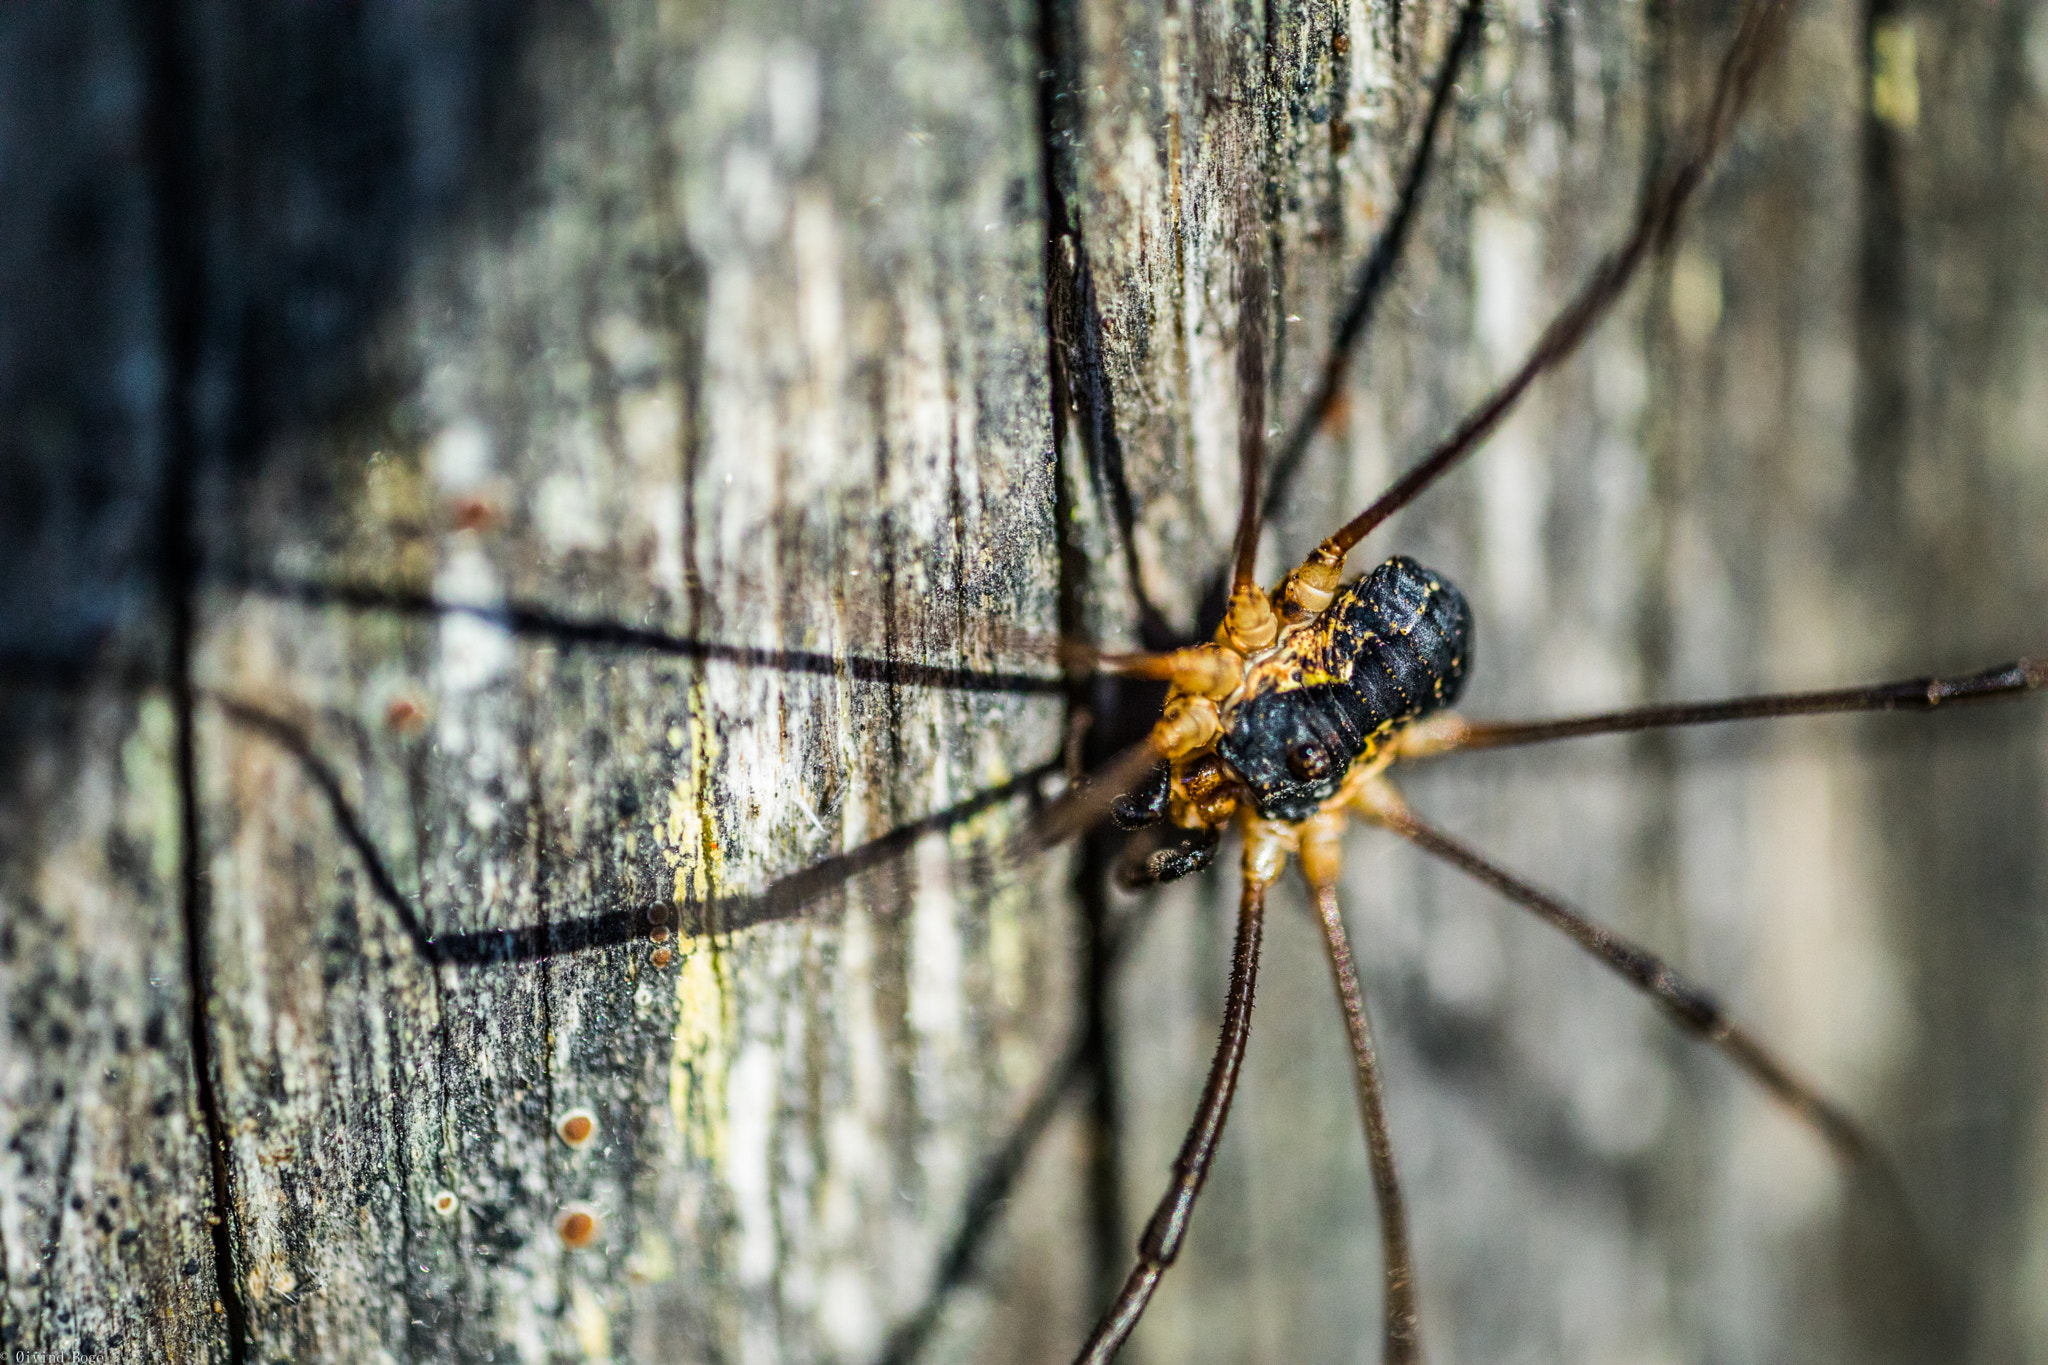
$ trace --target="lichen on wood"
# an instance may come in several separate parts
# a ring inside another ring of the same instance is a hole
[[[475,3],[428,7],[10,6],[0,13],[0,541],[18,572],[0,596],[0,1346],[165,1359],[870,1360],[927,1302],[973,1191],[1034,1101],[1056,1113],[990,1221],[977,1275],[940,1304],[928,1359],[1058,1359],[1077,1342],[1179,1134],[1221,1009],[1229,877],[1156,898],[1109,985],[1111,1099],[1088,1110],[1064,1070],[1085,1024],[1091,906],[1066,853],[1018,860],[1011,839],[1087,737],[1030,639],[1067,627],[1116,644],[1193,628],[1236,508],[1237,358],[1246,279],[1269,280],[1272,425],[1295,416],[1355,268],[1387,219],[1459,7],[1449,3],[602,5],[572,11]],[[1478,610],[1473,710],[1511,714],[1928,672],[2041,649],[2040,219],[2043,14],[2031,6],[1941,11],[1809,4],[1693,220],[1594,340],[1460,473],[1383,537],[1457,579]],[[1983,1359],[2042,1351],[2039,1143],[2042,745],[2038,709],[1472,760],[1414,782],[1416,805],[1705,976],[1890,1144]],[[1817,1150],[1627,994],[1491,903],[1356,838],[1346,887],[1413,1209],[1426,1338],[1441,1357],[1897,1358],[1965,1332],[1899,1283]],[[1268,576],[1362,503],[1508,366],[1622,225],[1648,170],[1696,115],[1724,40],[1725,5],[1515,4],[1491,9],[1392,292],[1264,548]],[[1188,1245],[1130,1350],[1144,1359],[1351,1358],[1377,1335],[1370,1189],[1316,940],[1279,899],[1239,1109]],[[192,766],[183,767],[162,510],[193,494]]]

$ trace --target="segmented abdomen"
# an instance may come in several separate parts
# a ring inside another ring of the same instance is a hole
[[[1408,723],[1453,702],[1461,690],[1470,659],[1470,612],[1458,589],[1412,559],[1397,555],[1339,593],[1316,624],[1289,640],[1292,668],[1288,684],[1252,697],[1235,708],[1216,750],[1246,783],[1263,818],[1302,821],[1336,791],[1351,763]]]
[[[1379,565],[1370,575],[1342,591],[1325,614],[1332,622],[1329,647],[1332,656],[1350,655],[1349,681],[1361,700],[1382,718],[1413,719],[1453,702],[1462,690],[1470,649],[1470,613],[1459,590],[1409,557],[1396,556]]]

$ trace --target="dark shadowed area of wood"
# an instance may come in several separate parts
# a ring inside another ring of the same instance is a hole
[[[1273,447],[1315,386],[1351,280],[1393,212],[1459,6],[1405,3],[328,4],[0,5],[0,1348],[60,1360],[1064,1361],[1081,1342],[1165,1178],[1220,1020],[1236,891],[1234,843],[1205,877],[1138,900],[1105,887],[1114,842],[1025,854],[1018,837],[1081,753],[1147,721],[1136,691],[1063,685],[1031,639],[1166,644],[1199,628],[1238,508],[1240,317],[1262,317]],[[1437,1361],[2048,1361],[2048,722],[2038,699],[1925,716],[1830,717],[1457,756],[1397,777],[1421,815],[1681,965],[1866,1125],[1898,1168],[1916,1231],[1832,1165],[1821,1143],[1553,932],[1375,831],[1352,835],[1343,890],[1411,1211],[1425,1349]],[[1464,468],[1360,547],[1354,572],[1398,548],[1459,583],[1479,623],[1467,714],[1509,718],[1974,669],[2048,646],[2048,4],[1807,0],[1692,216],[1591,342]],[[1505,374],[1628,222],[1638,192],[1702,112],[1732,5],[1492,4],[1389,289],[1263,543],[1268,582],[1371,498]],[[1376,1360],[1379,1242],[1341,1025],[1304,897],[1290,880],[1275,898],[1240,1098],[1184,1251],[1124,1360]]]

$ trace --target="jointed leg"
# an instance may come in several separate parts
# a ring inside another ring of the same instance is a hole
[[[1381,1231],[1384,1281],[1384,1323],[1383,1360],[1386,1365],[1407,1365],[1421,1358],[1419,1324],[1405,1213],[1385,1115],[1379,1071],[1369,1021],[1333,884],[1315,886],[1318,914],[1353,1056],[1357,1089],[1373,1177]]]
[[[1652,997],[1681,1026],[1717,1047],[1790,1111],[1816,1131],[1842,1160],[1864,1172],[1881,1171],[1884,1164],[1874,1144],[1847,1113],[1789,1070],[1753,1036],[1730,1021],[1717,1001],[1653,954],[1589,920],[1561,902],[1489,861],[1481,854],[1415,818],[1392,789],[1381,782],[1364,810],[1366,816],[1485,884],[1563,931],[1583,948]]]
[[[1712,104],[1682,157],[1653,182],[1638,209],[1628,237],[1598,265],[1581,289],[1544,330],[1520,368],[1460,423],[1459,427],[1370,506],[1323,543],[1309,561],[1337,566],[1368,532],[1421,493],[1479,445],[1502,422],[1536,378],[1568,359],[1617,301],[1644,260],[1669,244],[1686,207],[1746,105],[1762,63],[1778,44],[1791,7],[1790,0],[1753,0],[1744,7],[1736,34],[1720,65]]]
[[[1405,173],[1394,206],[1355,277],[1314,390],[1294,424],[1273,465],[1271,478],[1263,496],[1263,510],[1268,519],[1276,514],[1317,430],[1331,416],[1356,345],[1363,335],[1401,257],[1431,169],[1438,135],[1454,95],[1460,67],[1478,43],[1484,20],[1485,0],[1467,0],[1448,48],[1432,82],[1430,100],[1417,143]]]
[[[1239,314],[1237,330],[1240,449],[1240,512],[1235,535],[1231,592],[1218,640],[1242,655],[1266,647],[1275,639],[1279,626],[1269,598],[1256,581],[1255,567],[1261,524],[1261,480],[1265,443],[1265,361],[1267,317],[1267,272],[1252,243],[1260,239],[1247,236],[1239,260]]]
[[[1196,1114],[1173,1165],[1173,1178],[1140,1239],[1137,1264],[1077,1359],[1077,1365],[1107,1365],[1135,1326],[1153,1294],[1164,1271],[1177,1256],[1194,1205],[1211,1166],[1232,1101],[1248,1036],[1261,942],[1266,889],[1272,879],[1272,869],[1254,866],[1253,851],[1248,847],[1230,985],[1220,1037]]]
[[[1040,809],[1008,850],[1009,856],[1021,862],[1087,831],[1108,815],[1119,799],[1162,761],[1158,747],[1149,739],[1120,751],[1098,770]]]
[[[1786,716],[1878,711],[1932,711],[1948,705],[2013,697],[2048,687],[2048,659],[2025,659],[1964,675],[1919,678],[1854,687],[1807,692],[1764,694],[1697,702],[1663,703],[1572,717],[1527,721],[1470,721],[1443,715],[1409,728],[1398,742],[1397,757],[1406,762],[1458,751],[1509,747],[1591,736]]]

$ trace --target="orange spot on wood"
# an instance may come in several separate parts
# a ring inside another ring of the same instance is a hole
[[[563,1141],[572,1147],[580,1147],[589,1142],[596,1130],[595,1116],[587,1109],[576,1109],[563,1116],[558,1123],[557,1130]]]
[[[483,496],[467,495],[453,499],[450,506],[451,518],[455,527],[460,530],[474,531],[489,529],[500,521],[500,512],[494,501]]]
[[[556,1226],[558,1235],[564,1244],[571,1249],[582,1249],[591,1245],[597,1238],[599,1231],[599,1220],[593,1211],[579,1207],[565,1210],[558,1218]]]
[[[424,727],[428,715],[423,704],[409,696],[394,697],[387,705],[384,718],[387,730],[402,734],[414,734]]]

